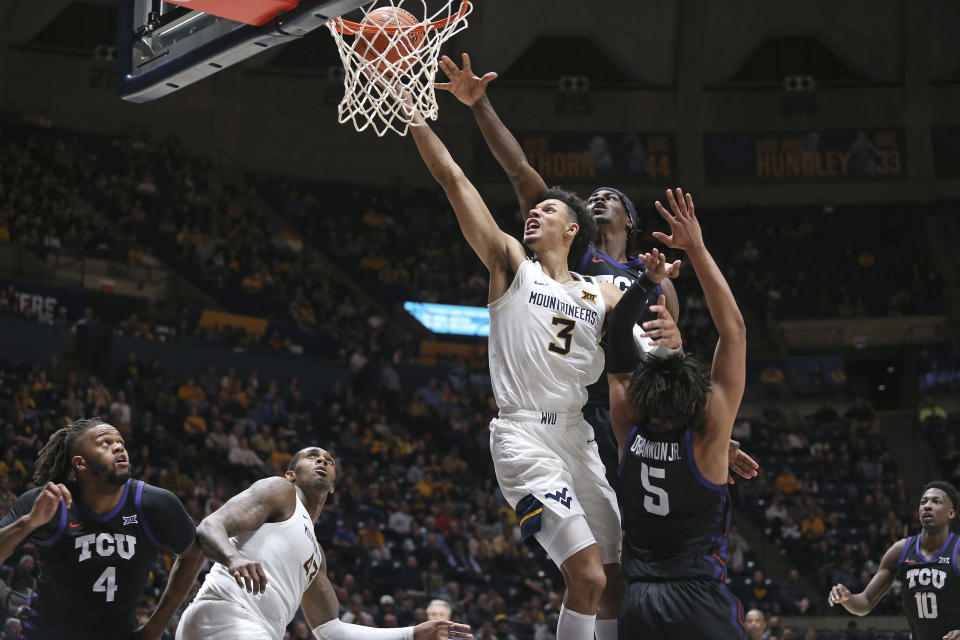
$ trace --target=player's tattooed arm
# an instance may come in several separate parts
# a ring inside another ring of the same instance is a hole
[[[197,528],[197,542],[206,557],[225,566],[240,586],[253,594],[263,593],[267,580],[260,564],[253,559],[244,558],[229,541],[230,537],[255,530],[265,523],[275,519],[289,517],[290,510],[295,507],[296,493],[295,487],[284,478],[274,477],[257,481],[251,487],[232,498],[219,509],[203,520]]]
[[[906,541],[902,540],[893,545],[885,554],[877,571],[866,587],[861,593],[853,594],[844,584],[837,584],[832,588],[828,597],[828,601],[831,607],[839,603],[849,612],[859,616],[868,615],[890,589],[897,575],[899,559],[903,552]]]

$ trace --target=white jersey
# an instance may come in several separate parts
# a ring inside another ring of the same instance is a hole
[[[240,588],[236,581],[220,563],[215,563],[198,592],[197,600],[225,600],[238,605],[260,618],[265,628],[271,630],[271,638],[282,639],[286,628],[297,612],[304,592],[322,567],[322,558],[314,532],[314,524],[301,500],[297,496],[295,513],[286,521],[264,524],[254,532],[231,538],[230,542],[245,557],[260,563],[267,578],[267,586],[263,594],[255,596]]]
[[[587,400],[586,387],[598,379],[604,368],[604,354],[599,345],[605,314],[604,302],[598,284],[591,279],[578,276],[562,285],[545,274],[539,262],[527,260],[521,264],[507,292],[490,304],[489,367],[494,395],[501,413],[519,410],[562,412],[579,412]]]

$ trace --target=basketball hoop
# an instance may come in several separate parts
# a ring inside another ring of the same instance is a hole
[[[338,108],[338,120],[341,125],[350,121],[358,132],[371,126],[379,137],[391,130],[402,136],[406,135],[416,110],[429,119],[437,119],[437,104],[433,83],[437,70],[441,45],[451,37],[468,26],[466,17],[472,10],[471,0],[460,0],[457,10],[453,6],[458,0],[443,0],[446,6],[430,14],[426,0],[390,0],[378,7],[376,0],[362,7],[363,17],[359,23],[338,17],[326,23],[335,41],[345,70],[344,83],[345,95]]]

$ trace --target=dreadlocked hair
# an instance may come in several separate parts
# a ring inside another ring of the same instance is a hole
[[[70,480],[73,474],[72,458],[77,441],[85,432],[92,428],[105,423],[101,418],[77,419],[70,426],[59,429],[51,437],[41,450],[35,463],[34,482],[38,485],[42,486],[49,482],[64,483]]]
[[[954,531],[960,531],[960,494],[957,490],[951,483],[944,481],[931,481],[922,488],[921,496],[930,489],[937,489],[944,492],[951,502],[951,506],[956,512],[954,517],[950,522],[949,530]]]
[[[544,190],[539,197],[540,202],[549,199],[554,199],[560,201],[566,206],[578,225],[579,229],[572,242],[568,258],[568,267],[572,270],[577,268],[587,250],[588,246],[594,239],[596,235],[596,225],[583,200],[574,193],[555,186]]]
[[[645,354],[632,374],[628,389],[628,395],[637,408],[639,422],[653,419],[670,424],[674,428],[690,428],[701,434],[706,425],[701,412],[711,386],[709,375],[692,356],[679,354],[662,357]]]

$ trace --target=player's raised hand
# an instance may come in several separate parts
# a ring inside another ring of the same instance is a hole
[[[759,465],[753,458],[741,450],[739,442],[731,439],[728,452],[728,462],[731,473],[728,474],[728,484],[735,484],[733,472],[745,479],[751,479],[757,476],[759,472]]]
[[[414,640],[438,640],[450,638],[472,638],[473,636],[469,633],[470,625],[456,623],[446,620],[434,620],[422,623],[414,628]]]
[[[482,77],[478,77],[472,70],[469,54],[462,53],[462,69],[455,64],[447,55],[442,56],[439,65],[449,80],[449,82],[443,83],[434,82],[434,86],[439,89],[447,90],[464,104],[471,107],[479,100],[485,96],[486,88],[491,81],[497,78],[497,72],[488,72]]]
[[[665,255],[660,253],[656,248],[650,253],[646,253],[641,256],[644,266],[644,272],[648,280],[656,285],[661,282],[666,278],[675,278],[679,273],[681,265],[681,261],[677,260],[668,264]]]
[[[267,579],[263,570],[259,562],[250,560],[241,556],[238,556],[232,560],[227,568],[230,574],[241,588],[254,595],[259,595],[265,592],[267,584]]]
[[[72,503],[72,497],[65,485],[48,482],[39,493],[27,518],[28,523],[34,528],[40,527],[48,522],[56,513],[61,501],[69,508]]]
[[[846,586],[842,584],[836,584],[831,590],[828,600],[830,606],[842,603],[848,600],[852,597],[852,594]]]
[[[682,338],[679,330],[673,318],[665,306],[665,296],[661,294],[656,305],[650,305],[649,310],[657,314],[657,318],[642,323],[643,332],[640,337],[649,338],[654,346],[662,346],[672,349],[680,349],[682,345]]]
[[[670,209],[669,213],[659,201],[655,201],[655,208],[670,226],[671,236],[660,232],[653,232],[653,237],[670,247],[688,251],[704,247],[701,228],[695,214],[692,195],[688,193],[684,194],[681,188],[665,192]]]

